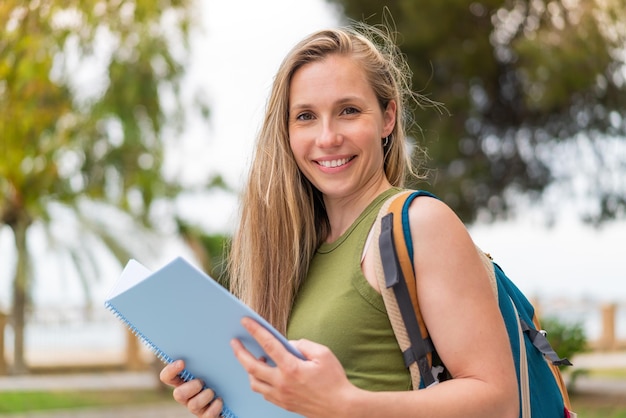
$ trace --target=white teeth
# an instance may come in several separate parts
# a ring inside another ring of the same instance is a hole
[[[334,168],[345,164],[351,159],[349,158],[345,158],[343,159],[334,160],[326,161],[319,161],[318,164],[324,167],[330,168]]]

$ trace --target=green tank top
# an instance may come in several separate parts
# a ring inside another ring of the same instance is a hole
[[[367,237],[380,208],[387,198],[398,192],[395,187],[379,195],[363,212],[345,233],[334,242],[322,244],[314,256],[307,276],[300,288],[291,313],[287,333],[289,339],[305,338],[329,347],[338,358],[345,370],[348,378],[355,386],[372,391],[398,391],[411,389],[411,377],[406,368],[381,296],[367,281],[361,269],[361,258]]]

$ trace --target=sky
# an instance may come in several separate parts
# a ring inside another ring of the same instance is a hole
[[[171,142],[167,170],[190,184],[214,174],[220,174],[236,189],[240,187],[247,172],[255,135],[258,129],[274,74],[286,52],[300,39],[315,30],[339,25],[338,13],[323,0],[300,0],[230,1],[202,0],[202,17],[204,32],[196,35],[192,42],[193,51],[185,91],[190,96],[196,93],[206,94],[211,114],[209,122],[190,121],[183,137]],[[611,224],[599,231],[581,225],[572,213],[564,213],[552,229],[547,229],[538,217],[523,217],[514,222],[472,226],[469,231],[478,245],[491,254],[518,286],[529,295],[535,297],[552,297],[587,298],[625,303],[626,299],[626,222]],[[203,197],[191,197],[181,200],[178,209],[183,215],[203,226],[210,232],[232,232],[237,207],[237,197],[220,192]],[[36,285],[35,298],[41,301],[80,300],[80,289],[73,288],[67,279],[47,277]],[[94,289],[96,299],[104,297],[117,278],[120,268],[114,267]],[[159,262],[163,264],[178,255],[187,255],[186,250],[174,242],[171,247],[165,249]],[[8,292],[8,278],[0,276],[0,308]],[[0,235],[0,250],[6,255],[12,241],[6,232]]]
[[[226,1],[201,1],[205,31],[192,42],[194,50],[189,75],[190,87],[202,86],[207,92],[211,115],[208,126],[204,123],[189,128],[185,151],[188,158],[184,160],[186,172],[194,176],[206,170],[224,175],[230,184],[241,184],[245,175],[252,149],[252,144],[261,119],[274,75],[283,57],[298,40],[316,30],[340,24],[335,9],[322,0],[310,0]],[[206,131],[205,139],[197,137]],[[202,153],[202,158],[198,158],[198,152]]]
[[[260,2],[249,2],[243,9],[240,2],[212,1],[205,2],[206,38],[199,41],[193,76],[206,77],[209,95],[213,101],[210,130],[205,142],[190,137],[187,164],[196,164],[191,171],[209,169],[223,174],[230,184],[240,185],[247,171],[254,138],[260,123],[273,75],[284,55],[298,40],[312,31],[341,24],[336,13],[324,0],[275,0]],[[528,294],[540,296],[590,297],[605,300],[626,300],[626,222],[609,225],[601,231],[581,225],[573,213],[564,213],[552,229],[546,229],[542,221],[536,217],[488,226],[472,226],[469,231],[479,246],[492,254],[512,279]],[[219,231],[232,226],[236,209],[236,199],[222,197],[223,203],[212,205],[216,198],[182,207],[192,216],[192,207],[203,207],[206,212],[201,217],[207,228]],[[234,22],[242,30],[232,30]],[[198,151],[204,156],[197,159]]]

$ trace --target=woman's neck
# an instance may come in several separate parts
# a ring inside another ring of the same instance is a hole
[[[377,187],[373,187],[338,198],[330,198],[324,197],[326,210],[330,225],[330,232],[325,242],[333,242],[343,234],[374,199],[382,193],[393,186],[386,180],[377,185]]]

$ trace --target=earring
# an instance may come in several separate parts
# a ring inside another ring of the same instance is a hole
[[[387,147],[389,143],[390,136],[386,136],[388,137],[383,138],[383,147]]]

